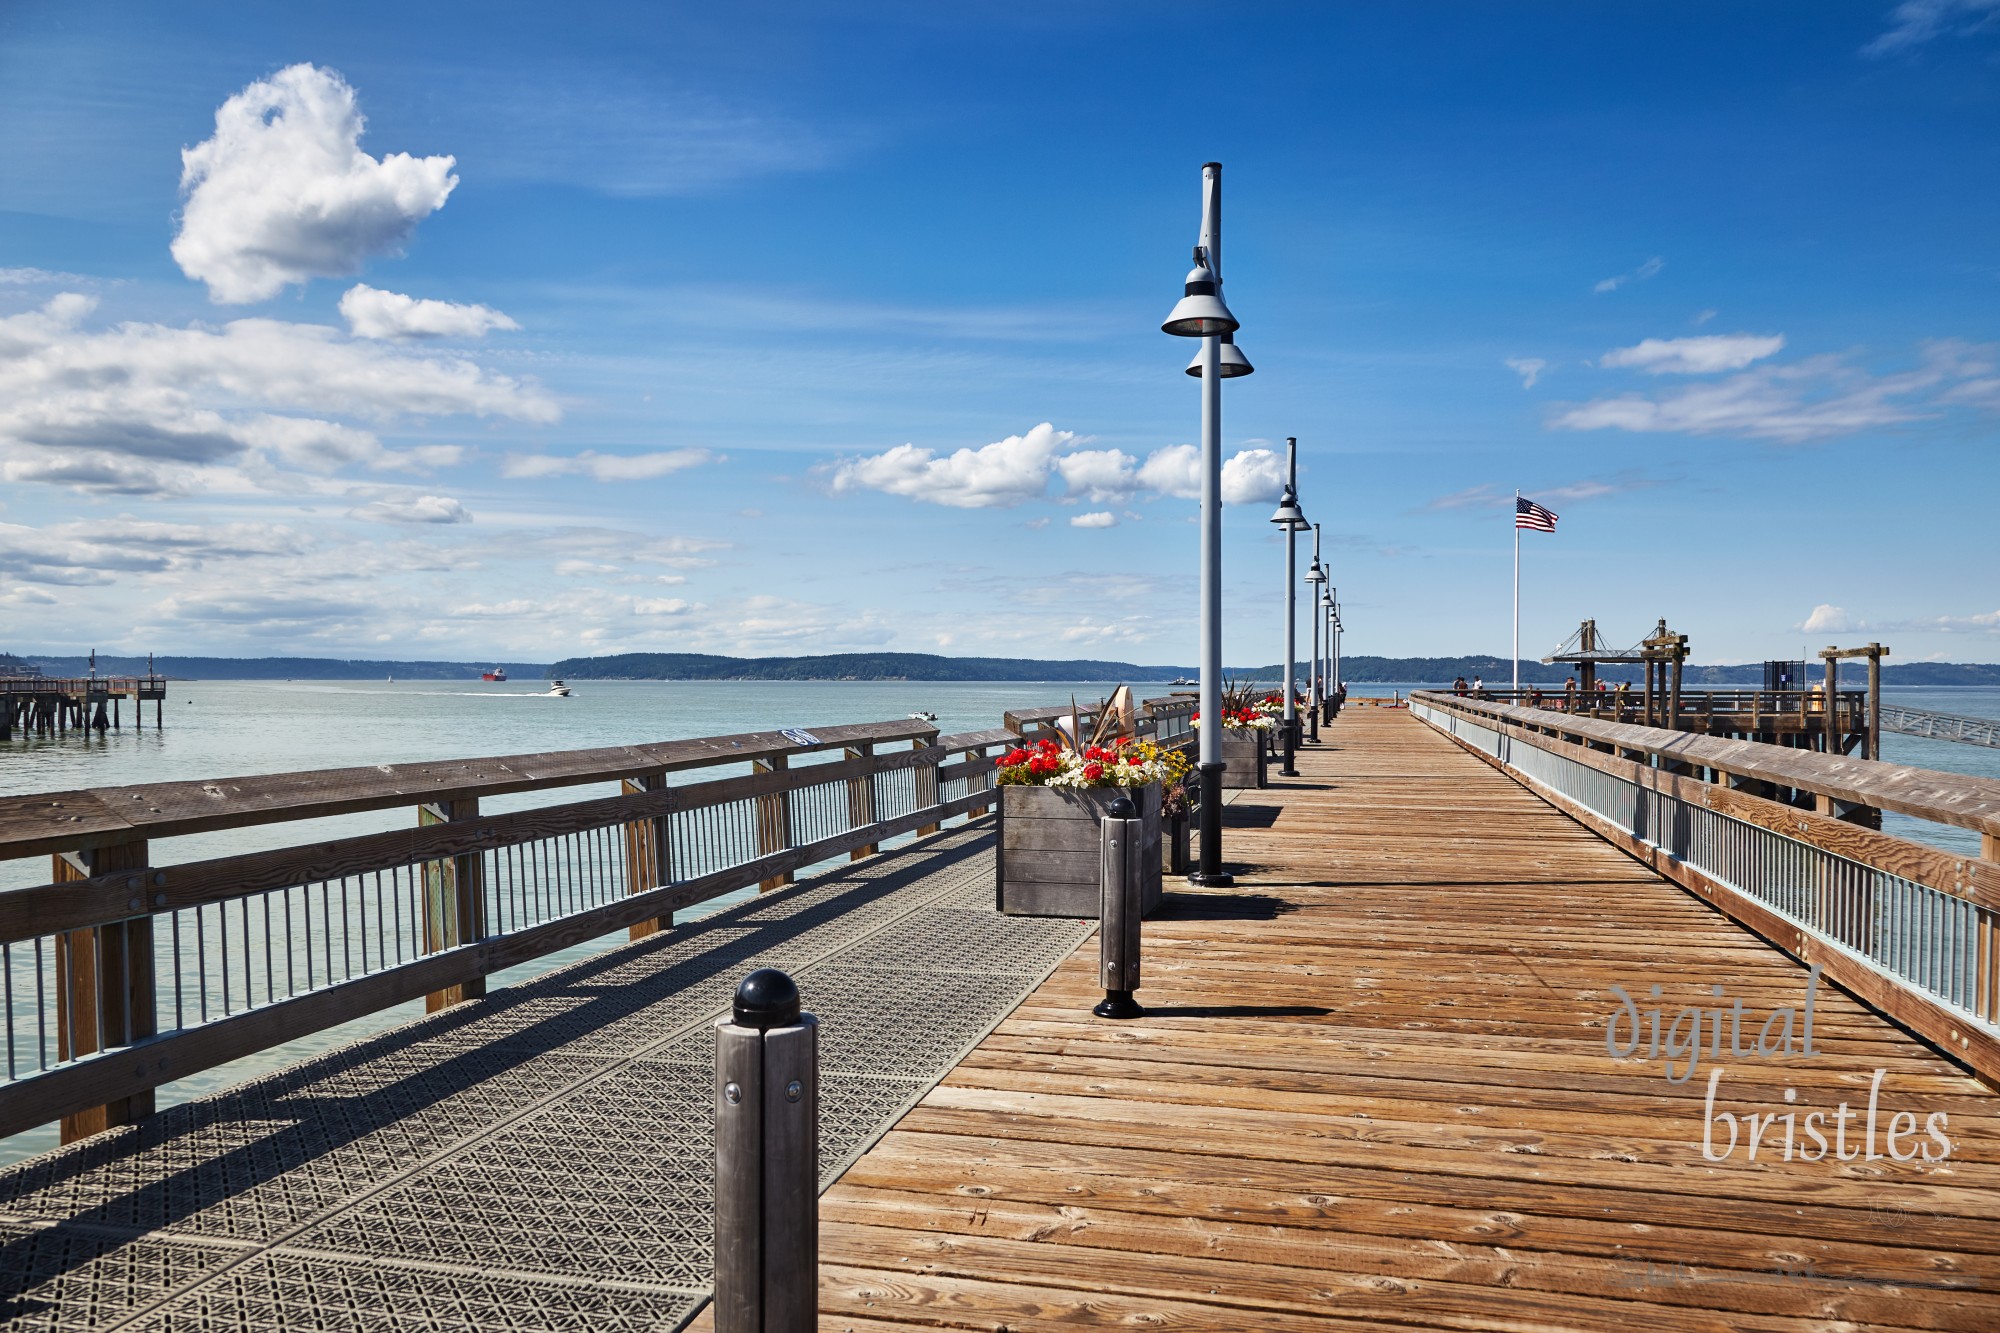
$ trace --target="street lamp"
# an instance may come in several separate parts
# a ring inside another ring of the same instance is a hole
[[[1320,561],[1320,525],[1313,523],[1314,539],[1314,558],[1304,581],[1313,586],[1314,590],[1309,596],[1313,633],[1308,710],[1308,740],[1317,744],[1320,711],[1319,704],[1324,688],[1320,642],[1321,617],[1318,610],[1319,587],[1327,582],[1327,574]]]
[[[1200,242],[1194,250],[1195,266],[1186,276],[1183,296],[1161,326],[1165,334],[1202,339],[1198,355],[1201,385],[1200,624],[1201,642],[1199,709],[1204,722],[1199,739],[1201,818],[1199,867],[1189,880],[1196,885],[1225,886],[1235,882],[1221,867],[1222,708],[1221,703],[1221,472],[1220,441],[1222,340],[1241,326],[1221,298],[1220,164],[1211,162],[1203,166],[1203,206]]]
[[[1326,683],[1325,698],[1322,703],[1326,722],[1331,723],[1333,716],[1332,710],[1338,686],[1337,677],[1337,651],[1335,647],[1335,639],[1338,619],[1336,598],[1337,590],[1329,584],[1321,598],[1320,607],[1326,622],[1326,651],[1328,659],[1323,677]]]
[[[1296,437],[1287,437],[1288,480],[1277,509],[1270,521],[1279,526],[1284,535],[1286,551],[1285,574],[1285,621],[1283,679],[1283,716],[1284,742],[1282,776],[1299,776],[1295,766],[1298,725],[1295,698],[1296,620],[1296,533],[1307,526],[1296,496]]]
[[[1336,587],[1328,592],[1332,599],[1331,654],[1331,668],[1332,696],[1335,702],[1336,715],[1341,701],[1341,650],[1340,641],[1344,628]]]

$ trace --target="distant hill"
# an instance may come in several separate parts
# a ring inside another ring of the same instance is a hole
[[[538,680],[547,672],[547,664],[485,661],[471,662],[366,660],[293,657],[239,658],[189,656],[157,656],[153,666],[160,674],[187,679],[245,679],[380,680],[390,675],[411,680],[472,680],[499,664],[511,676]],[[90,658],[31,654],[0,654],[0,674],[17,673],[24,664],[52,676],[82,676],[88,672]],[[99,674],[117,676],[145,674],[147,658],[98,654],[97,667]]]
[[[1012,681],[1035,680],[1088,682],[1163,681],[1193,674],[1193,667],[1142,665],[1114,661],[963,657],[905,653],[865,653],[796,657],[740,658],[708,654],[631,653],[561,660],[549,668],[549,675],[566,679],[687,680],[839,680]]]
[[[661,680],[827,680],[1163,682],[1199,674],[1193,666],[1136,664],[1109,660],[963,657],[907,653],[868,653],[791,657],[743,658],[704,654],[633,653],[564,660],[556,663],[342,659],[295,657],[247,658],[160,656],[154,666],[164,675],[200,679],[378,680],[390,675],[406,680],[467,680],[499,664],[514,678]],[[1490,686],[1510,679],[1507,661],[1491,655],[1396,658],[1364,655],[1343,658],[1342,677],[1353,683],[1447,684],[1456,676],[1483,677]],[[2000,664],[1892,663],[1883,666],[1885,684],[1913,686],[2000,686]],[[0,653],[0,676],[33,668],[50,675],[77,676],[88,671],[88,657]],[[1689,665],[1685,678],[1690,687],[1761,684],[1761,664],[1732,665]],[[1523,662],[1520,677],[1526,683],[1559,685],[1570,673],[1568,666]],[[142,674],[146,658],[99,654],[98,671],[108,675]],[[1228,667],[1232,678],[1275,682],[1280,666]],[[1606,667],[1599,673],[1609,681],[1641,679],[1639,667]],[[1864,678],[1862,665],[1851,661],[1842,666],[1843,683],[1857,684]],[[1816,678],[1821,665],[1813,660],[1808,669]]]

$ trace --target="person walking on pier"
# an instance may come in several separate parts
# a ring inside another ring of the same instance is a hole
[[[1452,689],[1455,695],[1462,697],[1466,695],[1468,688],[1465,678],[1460,674],[1455,679],[1452,685]]]
[[[1564,712],[1574,712],[1576,707],[1577,682],[1573,674],[1566,679],[1564,686]]]

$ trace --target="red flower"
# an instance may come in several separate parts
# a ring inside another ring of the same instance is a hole
[[[1084,765],[1082,773],[1086,780],[1094,782],[1103,779],[1106,770],[1101,762],[1092,761]]]
[[[1006,754],[1001,762],[1005,766],[1014,766],[1028,761],[1030,757],[1026,749],[1016,748]]]

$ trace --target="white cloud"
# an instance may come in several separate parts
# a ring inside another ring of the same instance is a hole
[[[1786,345],[1784,335],[1755,335],[1740,333],[1728,335],[1710,335],[1671,339],[1648,338],[1631,347],[1613,349],[1600,358],[1599,365],[1612,368],[1637,368],[1653,374],[1705,374],[1738,369],[1776,354]]]
[[[633,614],[651,616],[684,614],[691,609],[692,604],[685,599],[677,598],[656,598],[652,599],[635,599],[633,603]]]
[[[1693,317],[1691,322],[1697,326],[1705,325],[1714,319],[1719,312],[1715,309],[1709,308],[1699,312]]]
[[[443,205],[457,183],[452,156],[415,157],[398,152],[377,160],[358,147],[365,123],[353,90],[337,73],[301,63],[286,68],[230,97],[216,112],[214,136],[182,152],[184,204],[181,227],[170,249],[186,275],[207,284],[212,301],[239,304],[267,299],[291,283],[352,274],[373,254],[400,249],[422,219]]]
[[[1108,512],[1091,512],[1074,516],[1068,521],[1073,528],[1102,529],[1118,526],[1118,520],[1115,514]]]
[[[1793,628],[1806,633],[1853,631],[1867,628],[1864,622],[1850,614],[1846,609],[1830,604],[1820,604],[1799,624]]]
[[[877,455],[844,461],[833,471],[832,488],[836,493],[864,487],[927,502],[962,508],[1007,507],[1045,495],[1056,451],[1078,438],[1044,421],[1023,435],[1011,436],[976,449],[964,447],[941,459],[931,449],[904,444]]]
[[[1553,428],[1574,430],[1615,429],[1646,433],[1724,434],[1796,444],[1935,417],[1946,406],[1962,406],[1988,411],[2000,410],[2000,348],[1943,341],[1925,345],[1921,365],[1913,370],[1876,376],[1832,356],[1813,357],[1793,364],[1758,366],[1721,380],[1649,396],[1631,393],[1560,409],[1549,423]]]
[[[0,572],[25,582],[78,586],[113,582],[119,574],[188,573],[212,561],[299,555],[307,549],[306,539],[292,528],[266,523],[185,524],[139,520],[125,514],[116,519],[67,522],[39,528],[0,523]]]
[[[1861,49],[1864,55],[1883,56],[1922,44],[1944,35],[1964,35],[1992,26],[2000,17],[2000,0],[1904,0],[1891,12],[1892,26]]]
[[[1523,389],[1533,388],[1541,375],[1548,367],[1548,361],[1538,358],[1507,358],[1504,364],[1521,376]]]
[[[458,524],[472,521],[472,514],[455,498],[432,495],[380,498],[349,511],[349,517],[369,521],[405,524]]]
[[[1608,478],[1586,478],[1562,484],[1532,486],[1521,493],[1528,498],[1551,504],[1585,502],[1663,485],[1661,480],[1647,477],[1636,472],[1624,472]],[[1425,507],[1431,510],[1447,511],[1465,509],[1512,510],[1515,498],[1512,492],[1487,483],[1468,488],[1433,499]]]
[[[98,280],[85,275],[28,267],[0,267],[0,286],[11,286],[88,285]]]
[[[502,475],[512,479],[529,479],[571,474],[587,475],[600,482],[651,480],[684,469],[718,461],[718,456],[706,449],[684,448],[675,450],[633,455],[603,454],[588,450],[572,456],[542,455],[509,455],[502,465]]]
[[[1649,259],[1632,271],[1601,280],[1594,285],[1593,291],[1598,294],[1608,293],[1635,281],[1646,281],[1664,269],[1664,260],[1657,256]]]
[[[1285,479],[1285,461],[1275,452],[1263,449],[1247,449],[1224,460],[1221,479],[1222,500],[1226,504],[1275,503],[1281,494]]]
[[[1070,494],[1091,502],[1115,501],[1131,495],[1136,488],[1137,459],[1117,449],[1076,451],[1057,458],[1054,464]]]
[[[535,385],[489,372],[459,355],[411,352],[389,345],[347,339],[326,326],[259,319],[185,328],[133,322],[98,331],[82,327],[97,303],[83,294],[61,293],[36,310],[0,319],[0,476],[110,493],[155,494],[269,489],[283,468],[325,474],[349,465],[405,470],[452,465],[463,455],[459,445],[427,445],[400,451],[383,444],[372,429],[338,417],[384,422],[399,418],[468,415],[548,423],[560,416],[555,402]]]
[[[832,488],[836,493],[862,487],[960,508],[1005,507],[1046,496],[1051,479],[1060,477],[1066,489],[1064,501],[1115,502],[1148,493],[1181,498],[1200,497],[1200,451],[1193,445],[1174,445],[1155,450],[1142,462],[1119,450],[1063,450],[1081,438],[1044,422],[1027,433],[976,449],[963,448],[941,459],[933,451],[906,444],[877,455],[843,461],[833,469]],[[1237,504],[1276,500],[1284,481],[1284,461],[1277,453],[1264,449],[1244,449],[1224,461],[1221,479],[1224,503]]]
[[[517,330],[520,326],[511,318],[484,305],[455,303],[418,298],[357,284],[342,296],[338,308],[356,337],[397,340],[436,338],[480,338],[491,330]]]

